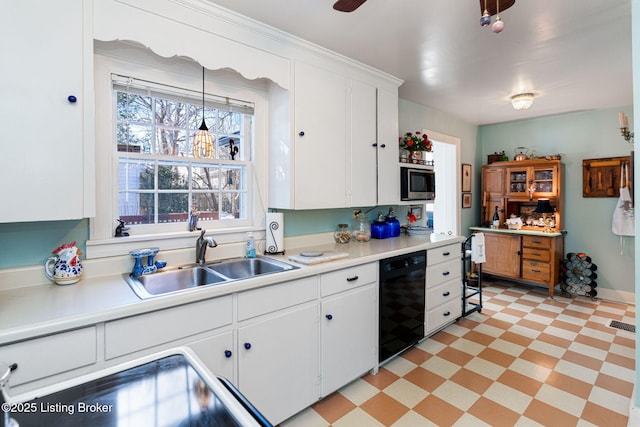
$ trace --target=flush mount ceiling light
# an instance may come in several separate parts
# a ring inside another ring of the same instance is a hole
[[[212,136],[209,132],[205,122],[205,94],[204,90],[205,78],[205,68],[202,66],[202,122],[200,127],[194,138],[193,149],[193,153],[194,157],[203,158],[214,158],[214,149]]]
[[[531,107],[534,99],[534,94],[530,92],[521,93],[511,96],[510,100],[514,109],[519,110],[525,110]]]

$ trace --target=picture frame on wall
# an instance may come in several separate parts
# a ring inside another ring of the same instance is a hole
[[[462,193],[462,208],[471,208],[472,200],[472,193],[468,192],[469,193]]]
[[[463,193],[472,191],[472,179],[471,181],[472,175],[472,165],[470,164],[462,164],[462,173],[461,186],[461,190]]]

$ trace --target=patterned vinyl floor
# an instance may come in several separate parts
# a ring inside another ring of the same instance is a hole
[[[635,306],[605,302],[583,297],[548,297],[545,289],[502,282],[484,284],[484,308],[453,324],[381,367],[377,375],[366,375],[283,423],[282,427],[367,427],[384,426],[407,427],[436,426],[562,426],[626,426],[635,373],[635,333],[609,326],[612,320],[635,326]]]

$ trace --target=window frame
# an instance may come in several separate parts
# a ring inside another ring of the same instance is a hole
[[[147,245],[168,249],[192,248],[196,235],[188,230],[188,223],[179,223],[160,232],[152,232],[144,227],[136,227],[128,237],[114,238],[118,215],[118,164],[119,154],[115,148],[116,122],[114,103],[116,95],[111,78],[112,74],[131,75],[144,80],[153,81],[190,91],[202,91],[202,74],[200,65],[186,58],[162,58],[145,49],[122,42],[96,42],[94,48],[95,123],[96,135],[96,216],[90,219],[90,238],[87,242],[86,253],[87,259],[126,254],[131,250]],[[247,220],[217,220],[198,224],[216,237],[217,243],[231,243],[245,241],[247,231],[263,231],[268,197],[268,83],[261,79],[250,81],[232,71],[224,70],[213,71],[207,70],[205,80],[205,93],[214,93],[219,96],[242,100],[254,104],[253,127],[252,131],[253,143],[246,147],[245,161],[214,159],[215,163],[246,163],[247,209]],[[163,156],[168,160],[175,159],[171,156]]]

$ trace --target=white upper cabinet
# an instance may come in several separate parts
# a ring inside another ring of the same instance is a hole
[[[0,70],[0,114],[4,123],[0,172],[2,203],[0,207],[0,222],[17,222],[78,219],[94,215],[93,136],[92,40],[90,36],[91,1],[65,0],[50,2],[24,0],[17,2],[4,2],[0,17],[0,48],[5,66]]]
[[[351,179],[351,184],[349,192],[350,206],[371,206],[377,203],[377,177],[376,164],[377,160],[376,103],[376,87],[356,80],[351,80],[350,95],[350,129],[349,133],[350,147],[350,162],[348,162],[349,175]]]
[[[400,173],[398,165],[399,155],[399,148],[398,139],[399,135],[398,114],[398,97],[397,88],[393,91],[381,89],[377,90],[377,171],[378,175],[377,186],[378,196],[377,205],[399,204],[400,200]]]
[[[343,76],[300,62],[295,63],[294,104],[294,160],[294,209],[338,208],[347,206],[346,193],[346,165],[347,159],[346,132],[346,84]]]

